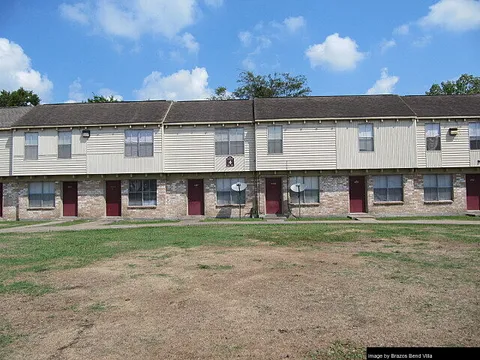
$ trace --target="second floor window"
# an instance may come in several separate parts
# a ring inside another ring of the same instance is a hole
[[[268,129],[268,154],[282,154],[283,152],[283,130],[282,126],[275,125],[273,126],[269,126]]]
[[[153,156],[153,130],[125,130],[125,157],[149,157]]]
[[[70,131],[59,131],[58,134],[58,158],[71,158],[72,132]]]
[[[374,144],[373,125],[371,124],[360,124],[359,127],[359,149],[361,152],[366,151],[374,151]]]
[[[478,123],[469,123],[469,133],[470,149],[473,150],[479,150],[480,148],[480,122],[476,122]]]
[[[30,160],[34,160],[38,159],[38,133],[36,132],[26,132],[25,135],[25,159]]]
[[[425,123],[426,145],[426,150],[429,151],[441,150],[441,141],[440,128],[440,124],[430,123],[426,124]]]
[[[233,155],[244,154],[244,128],[230,128],[228,129],[215,129],[215,155]]]

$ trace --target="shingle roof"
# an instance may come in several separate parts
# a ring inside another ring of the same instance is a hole
[[[357,118],[380,117],[414,117],[415,115],[409,107],[403,102],[399,96],[393,95],[384,95],[366,96],[362,95],[360,96],[332,96],[312,97],[255,99],[255,118],[260,120],[263,119],[288,119],[311,118]]]
[[[23,106],[21,107],[6,107],[0,108],[0,128],[10,128],[12,124],[13,124],[28,112],[32,110],[32,107],[28,106]]]
[[[146,101],[142,102],[93,103],[60,104],[52,105],[43,105],[37,106],[13,125],[17,127],[34,126],[64,126],[120,124],[139,123],[161,123],[171,103],[166,101]]]
[[[440,96],[404,96],[403,99],[417,115],[419,117],[432,117],[465,116],[480,116],[480,95],[442,95]]]
[[[232,100],[212,101],[205,100],[201,101],[182,101],[173,103],[164,123],[184,123],[207,122],[231,122],[246,121],[253,122],[253,101],[249,100]]]

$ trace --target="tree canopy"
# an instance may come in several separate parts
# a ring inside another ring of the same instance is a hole
[[[3,89],[0,93],[0,107],[25,106],[33,105],[35,106],[39,104],[41,100],[37,94],[33,93],[33,91],[28,91],[21,87],[17,90],[12,91],[10,92]]]
[[[225,86],[221,86],[215,89],[215,95],[209,99],[213,100],[243,99],[274,97],[293,97],[306,96],[310,94],[311,90],[307,85],[307,79],[304,75],[292,76],[288,73],[277,73],[265,75],[257,75],[250,71],[244,71],[239,74],[237,82],[240,85],[230,94]]]
[[[114,102],[118,102],[118,100],[114,98],[113,94],[108,97],[105,97],[101,95],[95,95],[97,94],[93,93],[93,98],[88,98],[87,101],[89,103],[101,103]]]
[[[480,94],[480,77],[475,77],[472,75],[467,74],[463,74],[456,81],[451,81],[441,82],[441,84],[433,84],[430,89],[430,90],[426,92],[426,95],[463,95]]]

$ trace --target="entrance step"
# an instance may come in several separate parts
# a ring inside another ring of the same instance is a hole
[[[480,216],[480,210],[474,210],[466,212],[466,214],[467,216],[478,217]]]
[[[282,215],[271,214],[267,214],[263,216],[265,220],[270,221],[279,221],[279,222],[287,220],[286,219],[286,217]]]
[[[355,220],[368,222],[372,222],[376,221],[376,218],[373,216],[369,214],[363,213],[353,213],[348,215],[348,218]]]

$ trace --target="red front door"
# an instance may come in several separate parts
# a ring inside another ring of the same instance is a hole
[[[63,216],[78,216],[77,186],[77,182],[63,182]]]
[[[188,179],[188,215],[204,215],[204,192],[203,179]]]
[[[265,192],[266,200],[266,214],[282,214],[282,178],[265,178],[266,186]]]
[[[466,182],[467,204],[467,210],[480,210],[480,175],[466,175]]]
[[[106,216],[121,216],[121,181],[106,181]]]
[[[366,196],[365,181],[365,177],[361,176],[351,176],[349,180],[349,188],[350,210],[351,213],[361,213],[366,212]]]

